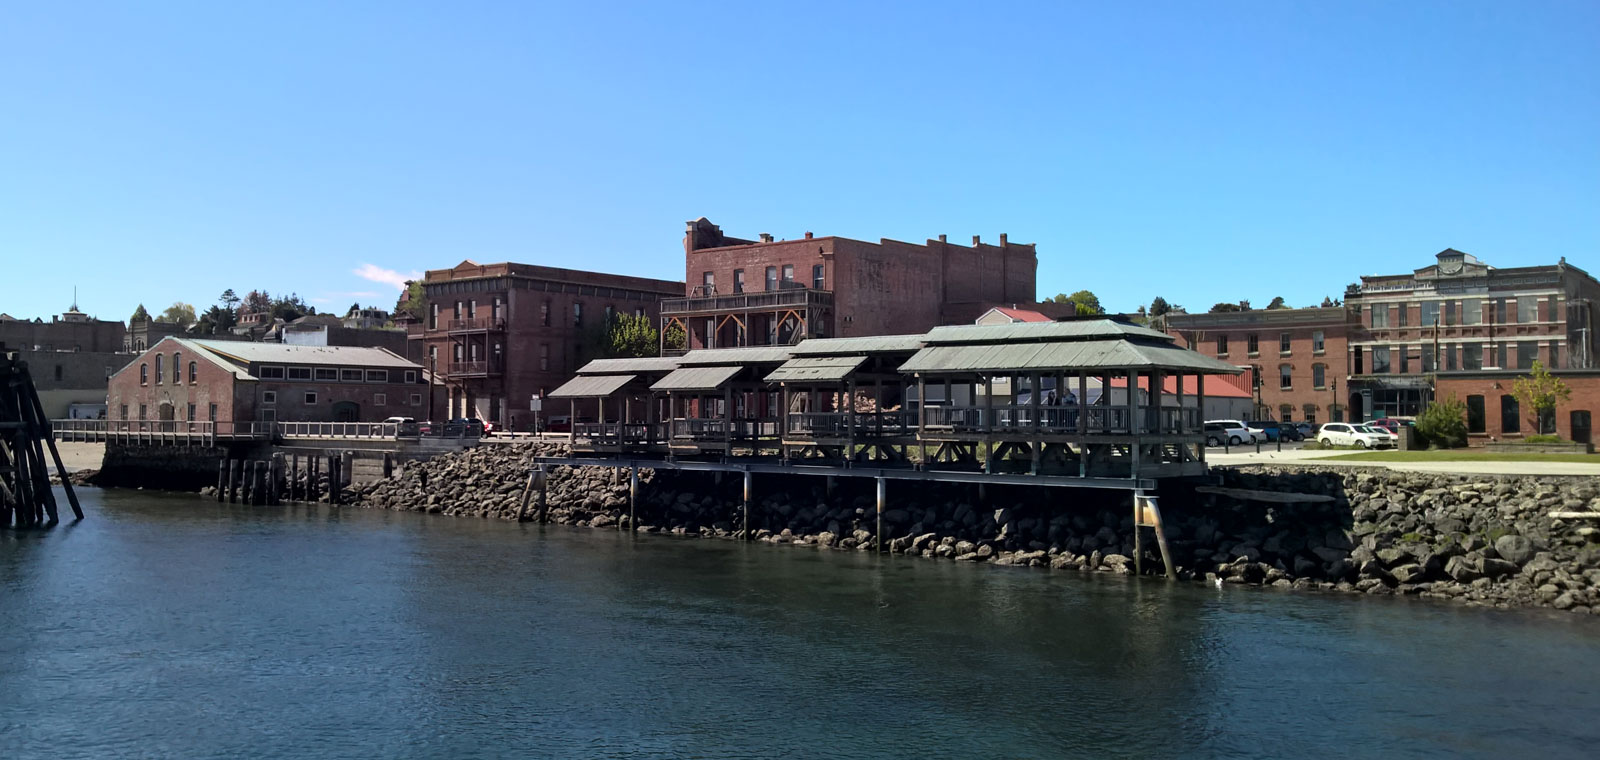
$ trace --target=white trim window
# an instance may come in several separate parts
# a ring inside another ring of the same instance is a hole
[[[275,405],[277,401],[277,392],[269,390],[263,392],[262,401],[263,405]]]
[[[404,382],[407,384],[413,384],[417,382],[417,375],[416,371],[410,370],[404,371]]]
[[[340,373],[340,378],[341,382],[361,382],[364,375],[362,369],[345,368],[341,368]]]
[[[370,369],[365,371],[365,381],[371,383],[388,383],[388,370],[372,370]]]
[[[386,406],[386,394],[382,393],[374,394],[374,406]]]
[[[288,367],[287,370],[288,379],[295,381],[308,381],[312,380],[312,369],[308,367]]]
[[[415,406],[422,406],[422,394],[416,393],[412,393],[410,396],[410,405]]]
[[[258,370],[258,376],[262,379],[284,379],[286,375],[286,369],[282,366],[261,366]]]
[[[313,405],[317,404],[318,396],[316,392],[312,391],[308,391],[304,393],[303,399],[305,405]]]
[[[338,370],[335,368],[320,367],[314,369],[314,379],[318,381],[338,381]]]

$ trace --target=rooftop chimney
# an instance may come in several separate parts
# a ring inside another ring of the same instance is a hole
[[[972,235],[972,243],[974,247],[978,246],[980,243],[980,235]]]
[[[773,237],[771,233],[759,233],[760,242],[769,243],[773,242]]]
[[[937,237],[941,243],[947,242],[947,237],[945,234],[941,234]]]
[[[813,233],[807,230],[804,234],[805,239],[812,239],[813,237]]]
[[[999,237],[1000,241],[1000,245],[1003,247],[1007,245],[1007,233],[1001,233]]]

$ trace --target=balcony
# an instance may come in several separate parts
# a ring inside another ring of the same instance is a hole
[[[810,307],[831,308],[834,302],[834,294],[830,291],[799,287],[781,287],[777,290],[673,299],[664,299],[661,303],[662,316],[678,316],[727,312],[806,308]]]
[[[446,365],[445,371],[446,377],[453,378],[488,377],[500,375],[503,371],[503,362],[497,361],[467,361],[465,362],[451,362]]]
[[[481,318],[453,319],[445,320],[445,326],[448,333],[500,331],[504,331],[506,326],[505,318],[483,317]]]

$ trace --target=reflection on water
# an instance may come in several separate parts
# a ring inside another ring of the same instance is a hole
[[[1397,600],[1180,585],[847,553],[625,535],[612,532],[310,507],[245,508],[183,497],[89,491],[90,520],[41,535],[0,535],[0,748],[53,756],[449,757],[501,756],[694,757],[1104,756],[1215,757],[1353,756],[1580,756],[1600,741],[1600,625],[1590,618],[1543,612],[1500,612]]]

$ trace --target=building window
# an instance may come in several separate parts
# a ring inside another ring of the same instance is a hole
[[[813,265],[812,276],[812,288],[818,290],[825,290],[825,266],[821,264]]]
[[[186,411],[187,415],[187,420],[191,422],[195,421],[196,417],[196,405],[192,403],[188,403]]]
[[[276,391],[263,391],[262,400],[263,405],[273,405],[276,403],[277,393]]]
[[[737,294],[744,292],[745,284],[745,269],[735,269],[733,273],[733,292]]]
[[[467,305],[467,320],[475,319],[476,309],[476,300],[470,300]]]
[[[1421,348],[1421,371],[1425,373],[1429,373],[1437,371],[1437,366],[1435,360],[1434,349],[1432,345],[1424,344]]]
[[[140,382],[141,385],[148,385],[148,365],[144,363],[141,363],[139,372]]]
[[[1318,390],[1326,389],[1326,365],[1319,363],[1312,365],[1313,387]]]
[[[1397,327],[1406,327],[1409,323],[1409,304],[1402,303],[1397,305],[1396,320]]]
[[[1220,335],[1216,337],[1217,355],[1220,356],[1226,356],[1228,353],[1228,339],[1226,335]]]
[[[211,403],[208,407],[208,421],[215,422],[217,418],[217,404]]]
[[[146,419],[147,415],[147,408],[145,404],[141,403],[138,408],[138,419],[142,421]]]
[[[340,379],[344,382],[361,382],[363,378],[363,371],[360,369],[340,368]]]
[[[1399,369],[1400,374],[1410,374],[1410,360],[1409,347],[1401,345],[1398,349]]]
[[[1482,301],[1479,299],[1468,299],[1463,301],[1462,316],[1462,325],[1474,325],[1482,323]]]
[[[646,311],[645,307],[640,306],[634,308],[634,316],[642,318],[646,316]]]
[[[1372,348],[1372,365],[1371,372],[1374,374],[1385,374],[1391,372],[1390,358],[1391,350],[1388,346],[1378,346]]]
[[[1469,395],[1466,399],[1467,421],[1467,432],[1472,433],[1486,433],[1485,397],[1481,395]]]
[[[546,299],[541,305],[541,325],[548,327],[551,323],[551,303],[549,299]]]
[[[317,402],[317,392],[305,392],[303,397],[304,405],[315,405]]]
[[[1537,305],[1537,296],[1519,296],[1516,298],[1517,308],[1517,322],[1522,324],[1538,322]]]
[[[1386,328],[1389,324],[1389,308],[1387,304],[1374,304],[1369,307],[1369,315],[1370,327],[1375,328]]]
[[[386,406],[386,394],[382,393],[376,393],[373,397],[373,402],[375,406]]]
[[[182,374],[182,367],[181,352],[174,352],[171,367],[172,383],[181,385],[183,381]]]
[[[163,384],[164,364],[164,356],[161,354],[155,354],[155,369],[154,373],[156,386]]]
[[[1462,344],[1462,369],[1467,370],[1478,370],[1482,369],[1482,364],[1483,344],[1477,343]]]
[[[1325,351],[1324,335],[1324,331],[1319,330],[1312,333],[1312,343],[1313,353],[1320,354]]]
[[[1517,369],[1530,369],[1533,363],[1537,358],[1537,343],[1533,341],[1523,341],[1517,343]]]
[[[549,344],[540,344],[539,365],[541,371],[549,371],[550,349]]]
[[[777,266],[769,266],[765,268],[765,290],[770,292],[778,289]]]
[[[1287,332],[1280,333],[1280,354],[1287,355],[1291,353],[1291,333]]]
[[[1507,306],[1506,299],[1502,297],[1494,299],[1493,318],[1495,323],[1504,324],[1507,319]]]
[[[573,305],[573,322],[574,326],[581,326],[583,323],[583,303],[575,301]]]
[[[491,316],[493,321],[497,323],[501,321],[503,317],[503,302],[502,298],[497,296],[493,300]]]
[[[403,376],[405,384],[413,384],[417,382],[417,375],[416,371],[410,370],[406,370]]]
[[[1455,371],[1457,368],[1457,348],[1456,344],[1447,344],[1445,354],[1445,365],[1446,371]]]
[[[285,368],[281,366],[263,366],[258,369],[258,377],[265,379],[284,379],[285,375]]]
[[[62,365],[56,364],[54,367],[54,379],[59,382],[63,380],[64,370]]]
[[[1252,333],[1247,336],[1247,354],[1251,356],[1255,356],[1259,354],[1258,334]]]
[[[710,271],[705,271],[702,276],[702,295],[708,296],[715,295],[715,282],[714,273]]]
[[[436,303],[430,305],[430,309],[428,327],[429,330],[436,330],[438,327],[439,305]]]
[[[1496,346],[1495,368],[1507,368],[1507,363],[1508,351],[1506,343],[1502,342]]]
[[[608,305],[604,308],[604,322],[609,324],[614,319],[615,313],[615,309],[614,305]]]
[[[1317,422],[1317,412],[1318,408],[1316,404],[1311,403],[1307,403],[1302,406],[1303,421],[1314,426]]]
[[[338,370],[334,368],[315,368],[314,373],[315,380],[320,381],[337,381],[338,377]]]
[[[1279,406],[1280,418],[1279,422],[1291,422],[1294,408],[1292,404],[1288,403],[1284,403]]]
[[[197,362],[194,361],[190,361],[188,367],[189,383],[193,384],[197,383]]]
[[[458,343],[452,345],[453,353],[453,357],[452,361],[455,363],[461,363],[464,359],[464,347]]]
[[[1520,433],[1520,411],[1517,399],[1510,395],[1502,395],[1500,400],[1501,408],[1501,429],[1503,434]]]
[[[369,370],[365,370],[365,381],[371,383],[385,383],[389,382],[387,370]]]
[[[1456,314],[1457,306],[1457,302],[1453,300],[1444,301],[1443,308],[1443,324],[1447,326],[1452,326],[1457,324]]]
[[[463,306],[463,302],[459,300],[454,302],[453,314],[452,319],[458,321],[462,318]]]
[[[314,375],[311,367],[287,367],[287,379],[301,381],[310,381]]]
[[[1427,327],[1437,326],[1439,323],[1439,302],[1435,301],[1428,301],[1421,304],[1420,317],[1421,315],[1420,326]]]
[[[1364,374],[1363,364],[1364,354],[1364,350],[1360,347],[1354,347],[1351,352],[1352,358],[1352,362],[1353,374],[1358,375]]]
[[[792,287],[795,281],[794,274],[794,264],[787,264],[782,266],[782,287]]]
[[[410,405],[415,406],[420,406],[422,403],[422,395],[417,393],[410,394]]]
[[[1288,364],[1281,364],[1279,368],[1280,374],[1280,389],[1287,390],[1292,388],[1292,365]]]
[[[128,420],[128,407],[125,403],[119,406],[119,419],[124,420]]]

